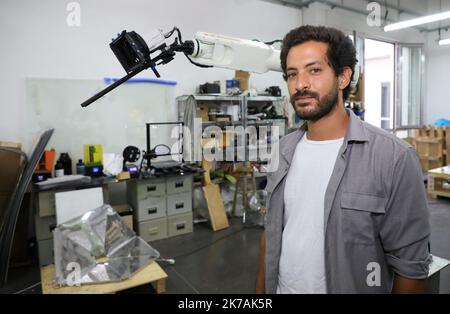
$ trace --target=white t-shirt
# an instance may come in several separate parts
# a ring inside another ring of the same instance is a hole
[[[324,254],[324,196],[334,167],[338,152],[343,142],[343,138],[324,141],[315,141],[307,140],[306,133],[297,145],[287,177],[284,193],[284,199],[285,207],[281,254],[279,265],[279,273],[277,293],[326,293],[326,288]]]

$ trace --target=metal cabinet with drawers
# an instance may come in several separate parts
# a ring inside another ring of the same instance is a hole
[[[36,192],[36,205],[34,217],[34,225],[40,266],[45,266],[54,262],[53,243],[53,231],[56,227],[56,209],[55,194],[57,193],[70,191],[74,188],[69,189],[59,189]],[[104,193],[104,200],[107,204],[107,199]]]
[[[55,195],[55,191],[46,191],[44,192],[39,192],[37,198],[37,207],[34,221],[35,223],[35,232],[40,266],[44,266],[53,263],[53,230],[56,226],[56,216]]]
[[[193,175],[187,175],[185,176],[171,176],[163,178],[157,178],[134,180],[127,182],[127,195],[128,203],[134,208],[134,224],[136,227],[136,231],[145,241],[149,242],[194,231],[193,230],[192,207],[192,197]]]

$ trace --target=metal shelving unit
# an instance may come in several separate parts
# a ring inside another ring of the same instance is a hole
[[[253,125],[257,126],[262,125],[271,125],[279,123],[284,125],[284,131],[279,135],[284,135],[286,132],[286,116],[282,119],[273,119],[253,120],[247,119],[249,103],[252,107],[253,106],[265,103],[285,102],[286,96],[277,97],[273,96],[245,96],[241,95],[231,96],[216,94],[210,94],[206,95],[185,95],[177,97],[178,117],[178,121],[183,121],[188,128],[190,124],[188,120],[192,120],[197,117],[197,111],[192,108],[190,110],[188,115],[185,115],[186,108],[189,98],[195,100],[195,109],[197,108],[197,102],[206,102],[211,103],[213,107],[220,105],[239,105],[239,112],[240,116],[238,121],[223,122],[217,121],[202,121],[202,130],[209,126],[217,126],[223,129],[229,126],[242,126],[245,130],[249,125]],[[244,140],[244,151],[247,151],[247,142]],[[191,134],[193,134],[191,127]]]

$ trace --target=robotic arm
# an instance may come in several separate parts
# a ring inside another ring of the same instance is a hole
[[[257,73],[264,73],[270,70],[281,72],[280,57],[280,51],[266,44],[261,42],[236,38],[211,33],[197,32],[194,37],[194,48],[191,54],[193,60],[201,64],[237,70],[240,70]]]
[[[217,67],[259,73],[264,73],[271,70],[281,72],[280,52],[267,43],[224,36],[217,34],[202,32],[197,32],[192,40],[183,41],[180,30],[176,27],[165,35],[161,30],[154,31],[148,44],[134,31],[129,32],[123,31],[111,42],[110,47],[128,74],[81,104],[82,107],[86,107],[137,74],[150,67],[156,76],[160,77],[156,65],[166,64],[173,60],[177,52],[183,53],[192,64],[201,67]],[[359,65],[357,63],[351,84],[352,90],[356,87],[359,77]],[[177,36],[172,44],[167,45],[166,41],[176,33]],[[155,58],[151,56],[158,52]]]
[[[157,30],[152,34],[149,46],[136,32],[122,32],[111,42],[110,47],[128,74],[81,104],[82,107],[86,107],[137,74],[150,67],[156,76],[160,76],[155,66],[168,63],[173,60],[177,52],[184,53],[190,62],[197,66],[204,67],[218,67],[257,73],[264,73],[270,70],[281,72],[280,57],[280,51],[267,44],[257,41],[236,38],[210,33],[200,32],[196,33],[193,40],[183,41],[180,30],[176,27],[166,35]],[[168,45],[164,42],[176,32],[177,36],[172,44]],[[151,56],[159,51],[156,57]]]

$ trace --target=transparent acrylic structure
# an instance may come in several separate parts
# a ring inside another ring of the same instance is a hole
[[[103,205],[65,223],[58,225],[54,232],[55,271],[56,275],[56,282],[60,285],[75,285],[123,280],[129,278],[136,272],[160,256],[159,252],[154,249],[142,239],[122,221],[119,215],[108,205]]]

